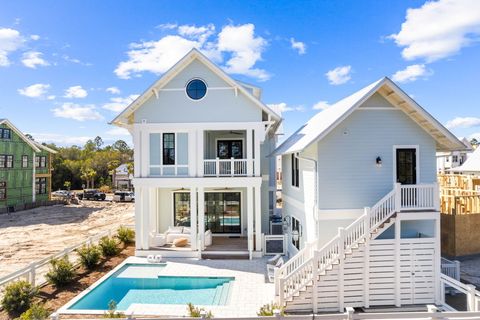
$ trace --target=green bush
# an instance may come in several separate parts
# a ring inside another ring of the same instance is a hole
[[[91,270],[97,265],[100,260],[101,256],[101,253],[99,247],[95,245],[85,245],[80,248],[76,250],[80,258],[80,262],[83,267],[89,270]]]
[[[62,258],[58,259],[52,259],[50,263],[50,270],[46,275],[47,281],[57,287],[61,287],[73,281],[73,279],[75,276],[75,270],[72,263],[71,263],[66,255]]]
[[[188,303],[187,306],[189,317],[201,318],[201,312],[206,310],[204,308],[200,308],[196,307],[191,303]],[[207,311],[209,312],[206,312],[206,319],[212,319],[213,317],[213,315],[211,311]]]
[[[132,229],[122,226],[117,230],[117,237],[125,246],[134,242],[135,235],[135,231]]]
[[[48,319],[49,314],[48,310],[42,305],[40,304],[33,304],[28,310],[21,314],[20,319],[21,320],[43,320]]]
[[[123,313],[119,312],[116,311],[117,307],[117,304],[115,300],[111,300],[108,305],[109,309],[108,311],[104,313],[104,318],[123,318],[125,315]]]
[[[111,257],[117,255],[120,251],[118,244],[115,238],[107,237],[102,237],[99,242],[100,249],[104,257]]]
[[[273,303],[269,303],[271,304],[266,304],[260,308],[260,309],[257,313],[258,316],[273,316],[274,314],[274,310],[278,310],[280,311],[280,315],[285,315],[284,312],[284,307],[278,305]]]
[[[9,313],[19,313],[27,310],[30,306],[32,299],[38,294],[38,290],[26,281],[22,280],[20,281],[13,282],[6,286],[5,289],[4,295],[1,301],[2,307]]]

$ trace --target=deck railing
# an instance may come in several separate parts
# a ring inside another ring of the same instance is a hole
[[[441,274],[440,279],[441,301],[444,306],[451,310],[456,310],[447,304],[445,297],[445,295],[447,288],[452,288],[466,295],[466,301],[467,311],[477,312],[480,311],[480,292],[476,290],[474,285],[469,284],[465,284],[455,279],[444,274]]]
[[[221,159],[217,158],[215,159],[204,159],[204,176],[220,177],[224,177],[231,176],[231,177],[238,176],[248,176],[248,159],[237,159],[233,158],[227,159]]]
[[[457,260],[452,261],[442,257],[441,260],[441,272],[446,275],[458,281],[460,281],[460,262]]]
[[[415,185],[401,185],[401,209],[407,210],[418,209],[422,210],[431,209],[437,209],[439,194],[438,186],[435,184],[417,184]]]

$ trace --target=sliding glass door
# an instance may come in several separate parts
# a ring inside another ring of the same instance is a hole
[[[205,193],[205,217],[206,229],[211,231],[213,233],[241,233],[241,197],[240,192],[213,192],[211,193]]]

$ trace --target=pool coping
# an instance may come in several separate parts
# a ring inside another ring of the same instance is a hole
[[[128,258],[100,278],[56,311],[57,314],[61,314],[70,315],[74,314],[81,315],[103,315],[110,310],[94,310],[84,309],[68,310],[75,304],[98,286],[106,281],[110,277],[120,270],[124,266],[128,264],[157,265],[166,265],[168,262],[163,261],[159,263],[149,263],[145,258],[133,256]],[[126,310],[121,310],[117,311],[127,315],[134,314],[130,309],[136,309],[135,306],[142,305],[149,306],[159,306],[180,307],[185,308],[186,304],[142,304],[134,303]],[[231,297],[231,292],[228,293],[227,300],[227,305],[230,301]],[[200,307],[214,307],[211,305],[197,305]],[[235,281],[235,277],[233,277],[233,281]],[[223,306],[215,306],[219,308]]]

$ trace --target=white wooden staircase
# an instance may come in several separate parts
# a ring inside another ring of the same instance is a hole
[[[345,306],[356,307],[369,307],[368,290],[364,289],[369,286],[366,264],[370,264],[369,242],[395,223],[397,213],[410,210],[437,210],[438,196],[438,185],[403,185],[397,184],[394,189],[385,196],[372,207],[364,209],[364,214],[346,228],[339,228],[337,235],[319,249],[316,242],[309,243],[280,268],[275,271],[275,286],[277,302],[291,312],[308,311],[343,311]]]

